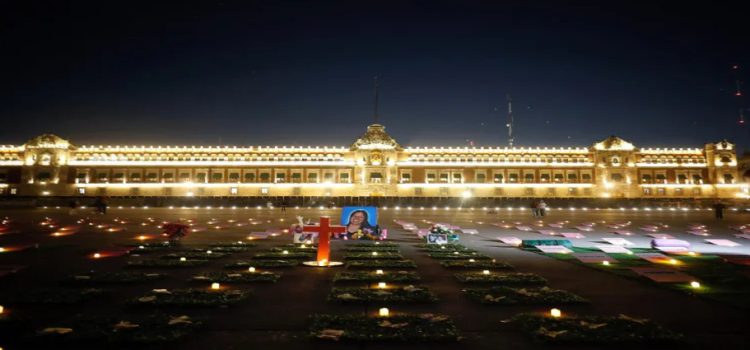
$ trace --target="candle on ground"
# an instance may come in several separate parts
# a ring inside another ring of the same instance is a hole
[[[384,317],[388,317],[389,315],[389,309],[387,308],[380,308],[379,311],[379,316]]]
[[[556,308],[552,308],[550,311],[550,315],[555,318],[558,318],[562,316],[562,314],[560,310]]]
[[[211,288],[213,290],[219,290],[220,288],[220,284],[218,283],[212,283]]]

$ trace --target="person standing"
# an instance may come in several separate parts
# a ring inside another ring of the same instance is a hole
[[[715,214],[715,218],[718,219],[723,219],[724,215],[724,211],[726,207],[722,202],[717,202],[714,206]]]
[[[531,209],[532,215],[534,218],[538,217],[539,212],[538,211],[538,202],[537,200],[533,200],[531,203],[530,207]]]
[[[546,203],[542,200],[540,200],[538,204],[538,208],[539,216],[544,217],[546,214],[546,207],[547,207]]]

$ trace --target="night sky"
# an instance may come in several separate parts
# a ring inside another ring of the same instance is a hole
[[[750,76],[749,18],[738,5],[703,2],[693,7],[677,2],[591,1],[587,2],[483,1],[278,1],[145,1],[6,1],[0,2],[0,122],[0,144],[19,144],[40,133],[53,132],[78,144],[349,145],[373,122],[373,76],[380,76],[380,121],[403,146],[463,146],[470,140],[477,146],[507,145],[505,94],[511,94],[514,100],[516,143],[522,146],[587,146],[614,133],[641,146],[698,146],[725,138],[750,148],[749,126],[737,124],[743,101],[736,97],[736,79]]]

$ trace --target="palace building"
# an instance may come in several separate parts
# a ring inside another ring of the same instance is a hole
[[[26,196],[195,197],[324,197],[461,197],[496,198],[500,197],[613,198],[748,198],[748,185],[740,176],[734,144],[726,141],[706,144],[698,148],[639,148],[615,135],[586,147],[403,147],[387,134],[383,125],[374,124],[350,146],[328,147],[252,146],[190,146],[78,145],[54,135],[46,134],[31,139],[23,145],[0,147],[0,193],[5,196]]]

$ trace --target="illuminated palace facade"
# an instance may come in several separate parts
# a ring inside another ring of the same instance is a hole
[[[748,198],[748,186],[739,176],[734,145],[726,141],[707,144],[699,148],[639,148],[624,140],[613,136],[587,147],[402,147],[386,133],[382,125],[374,124],[349,147],[231,146],[92,146],[76,145],[55,135],[47,134],[36,137],[19,146],[0,146],[0,190],[4,196],[30,196],[199,197],[397,197],[411,198],[460,197],[495,198],[512,197],[603,198]]]

